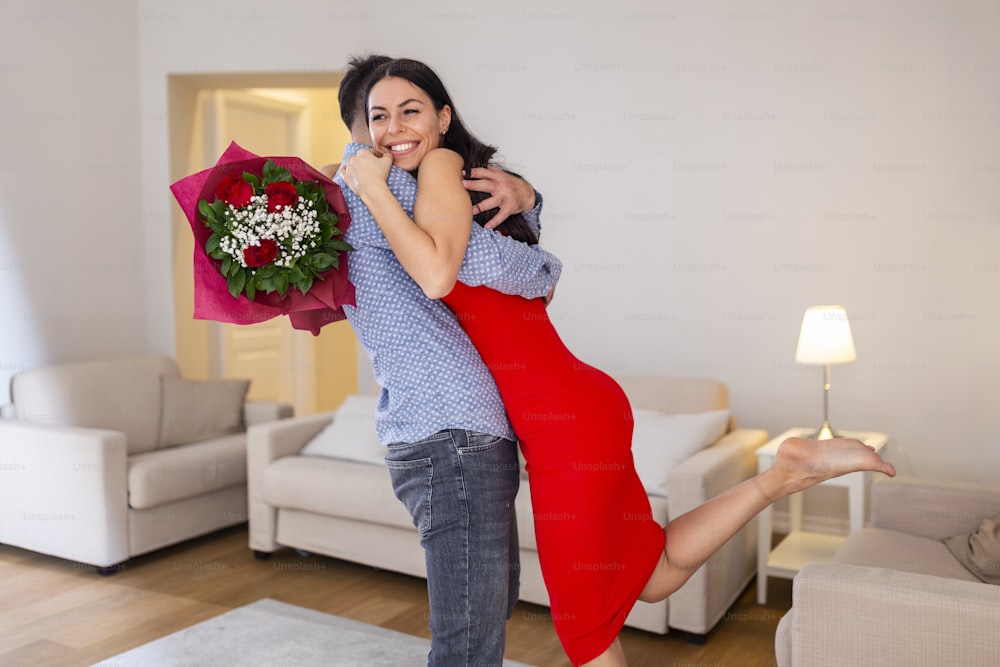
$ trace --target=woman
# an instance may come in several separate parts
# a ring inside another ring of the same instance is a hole
[[[486,166],[495,149],[476,141],[465,129],[440,79],[423,63],[399,59],[381,67],[368,87],[368,121],[375,150],[358,154],[342,166],[345,181],[367,205],[403,266],[430,298],[441,298],[451,307],[494,376],[527,463],[540,562],[550,596],[553,621],[562,645],[574,665],[625,665],[625,657],[617,637],[635,600],[658,601],[676,590],[757,512],[776,500],[837,475],[864,468],[894,474],[893,468],[866,446],[854,440],[810,441],[794,438],[782,443],[774,467],[669,523],[665,529],[652,520],[648,499],[633,466],[630,448],[632,417],[627,398],[611,377],[577,360],[565,347],[547,317],[543,299],[528,300],[456,283],[474,212],[481,225],[490,216],[474,206],[462,184],[463,174]],[[417,175],[418,193],[413,221],[394,199],[385,182],[392,164]],[[533,231],[516,215],[499,226],[517,239],[535,242]]]

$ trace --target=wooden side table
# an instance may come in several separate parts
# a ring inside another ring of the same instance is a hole
[[[758,554],[757,597],[758,603],[763,604],[767,602],[767,576],[773,576],[791,579],[807,562],[830,561],[844,540],[844,536],[802,531],[802,497],[800,492],[789,497],[790,527],[789,534],[772,550],[771,546],[773,514],[773,505],[769,506],[760,513],[758,519]],[[860,471],[824,481],[821,485],[847,488],[851,534],[864,526],[867,512],[865,491],[873,473]],[[795,427],[782,433],[757,450],[758,472],[762,472],[772,465],[780,444],[789,437],[807,437],[816,432],[815,428]],[[888,434],[874,432],[840,431],[837,435],[857,439],[879,451],[890,441]]]

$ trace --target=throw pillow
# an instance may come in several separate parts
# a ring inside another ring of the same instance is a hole
[[[161,376],[161,414],[158,447],[167,447],[195,442],[243,431],[245,427],[244,420],[244,402],[251,381],[245,379],[189,380],[177,377]]]
[[[651,410],[633,409],[634,427],[632,443],[632,453],[638,475],[647,493],[667,497],[667,478],[674,467],[714,442],[727,431],[730,415],[729,409],[685,414],[667,414]]]
[[[333,421],[308,442],[300,452],[301,454],[351,460],[371,463],[384,464],[385,447],[379,442],[375,427],[375,414],[379,398],[375,396],[349,395],[334,414]]]
[[[990,518],[983,519],[976,530],[969,534],[961,534],[943,540],[949,551],[973,574],[986,583],[1000,585],[1000,514]]]

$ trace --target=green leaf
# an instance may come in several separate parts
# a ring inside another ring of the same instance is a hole
[[[199,201],[198,206],[198,211],[202,218],[207,220],[210,216],[212,212],[212,208],[207,201],[203,199]]]
[[[227,254],[224,258],[222,258],[221,272],[225,275],[229,276],[231,267],[233,266],[232,256]]]
[[[287,271],[287,275],[289,282],[293,283],[297,283],[301,281],[305,278],[305,275],[301,269],[297,266],[293,266],[292,268]]]
[[[313,257],[313,265],[317,271],[321,272],[326,270],[334,263],[334,258],[332,255],[321,252],[315,254]]]
[[[205,241],[205,250],[207,254],[211,255],[213,251],[219,249],[221,239],[218,233],[214,233]]]
[[[274,279],[276,290],[283,299],[287,291],[289,286],[289,282],[287,278],[284,274],[279,273]]]
[[[260,180],[257,175],[251,172],[244,171],[242,176],[253,188],[256,195],[261,186]]]
[[[206,210],[205,223],[214,232],[221,235],[225,235],[229,232],[226,220],[227,205],[222,200],[218,200],[207,206]]]
[[[311,288],[313,284],[314,280],[311,275],[306,275],[302,280],[297,282],[296,285],[302,294],[306,295]]]
[[[242,269],[233,276],[229,276],[227,279],[227,286],[231,295],[236,299],[242,291],[246,283],[246,272]]]
[[[268,184],[281,181],[290,182],[294,181],[290,173],[285,169],[276,165],[273,160],[267,160],[262,168],[263,182],[265,186]]]
[[[246,282],[244,291],[245,291],[247,298],[253,301],[255,297],[255,289],[254,280],[250,280]]]

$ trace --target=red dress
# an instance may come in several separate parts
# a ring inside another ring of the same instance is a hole
[[[523,454],[530,483],[536,539],[542,572],[549,593],[553,623],[566,653],[575,665],[591,660],[607,649],[617,636],[664,549],[664,528],[652,519],[649,502],[635,469],[631,453],[632,417],[630,405],[622,389],[608,375],[577,360],[566,347],[549,320],[543,300],[506,295],[485,287],[470,287],[459,283],[443,301],[452,309],[494,377]]]

